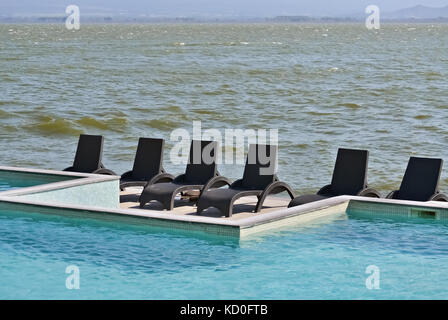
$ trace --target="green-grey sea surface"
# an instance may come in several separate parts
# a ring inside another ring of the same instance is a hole
[[[430,156],[448,159],[448,24],[383,24],[380,30],[367,30],[363,24],[201,24],[83,25],[79,31],[68,31],[62,23],[53,25],[0,25],[0,165],[61,169],[72,164],[78,134],[82,133],[101,134],[105,136],[103,164],[121,174],[131,168],[138,136],[166,138],[165,168],[172,173],[181,173],[185,167],[170,162],[169,151],[174,144],[169,137],[175,128],[192,129],[193,121],[201,120],[203,129],[279,129],[279,177],[293,186],[297,193],[314,190],[330,182],[337,147],[365,148],[370,150],[369,183],[384,193],[399,186],[409,156]],[[242,175],[243,165],[224,165],[219,171],[235,179]],[[448,192],[448,174],[443,173],[441,188]]]

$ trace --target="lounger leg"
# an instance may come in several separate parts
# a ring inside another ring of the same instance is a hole
[[[175,195],[168,195],[164,200],[158,201],[161,202],[165,210],[169,210],[169,211],[173,210],[174,206],[174,201]]]
[[[226,217],[232,217],[233,211],[233,201],[232,201],[229,203],[221,209],[221,212],[225,214]]]
[[[144,208],[144,206],[145,206],[147,202],[145,201],[140,200],[140,204],[139,205],[140,209]]]
[[[269,194],[276,194],[285,191],[288,193],[291,199],[294,199],[294,194],[292,190],[286,183],[280,182],[274,182],[265,189],[262,194],[258,197],[258,201],[254,212],[260,212],[263,206],[263,204],[266,198]]]
[[[218,204],[220,205],[215,204],[212,206],[207,204],[205,205],[200,204],[200,201],[197,205],[197,214],[200,215],[204,210],[208,208],[213,207],[217,209],[224,215],[227,217],[231,217],[233,212],[233,201],[229,202],[231,203],[223,204]]]
[[[369,197],[377,198],[381,198],[381,196],[377,190],[371,188],[367,188],[365,189],[364,189],[357,194],[358,196]]]
[[[172,198],[173,199],[168,199],[164,201],[161,201],[157,200],[163,207],[163,209],[171,211],[174,207],[174,199]],[[140,203],[140,207],[141,209],[144,208],[145,205],[152,200],[155,200],[157,199],[152,199],[148,200],[141,200]]]
[[[448,197],[446,195],[439,193],[434,195],[428,200],[431,201],[437,201],[446,202],[448,201]]]
[[[151,199],[146,199],[145,194],[143,192],[145,191],[143,191],[140,196],[139,199],[139,203],[140,203],[139,207],[142,208],[146,205],[145,204],[149,202],[150,200]]]
[[[201,214],[203,210],[204,210],[206,209],[198,206],[197,205],[197,210],[196,214],[199,215]]]

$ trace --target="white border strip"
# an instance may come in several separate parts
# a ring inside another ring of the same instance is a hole
[[[120,176],[105,175],[80,173],[64,171],[57,171],[41,169],[34,169],[15,167],[10,167],[0,166],[0,171],[28,174],[38,174],[45,175],[62,176],[76,178],[65,181],[53,182],[40,185],[15,189],[7,191],[0,192],[0,197],[9,196],[15,196],[31,194],[62,189],[77,186],[101,182],[119,180]]]

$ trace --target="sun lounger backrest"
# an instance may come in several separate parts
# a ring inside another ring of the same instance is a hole
[[[136,179],[145,179],[149,180],[156,175],[161,172],[162,166],[163,157],[164,139],[140,138],[138,144],[137,150],[134,162],[132,173],[132,177]]]
[[[209,180],[215,176],[217,172],[216,158],[217,146],[217,142],[213,141],[205,141],[193,140],[190,147],[189,162],[188,162],[185,174],[185,182],[189,183],[198,184],[205,184]]]
[[[256,190],[262,190],[271,183],[274,182],[276,175],[277,146],[272,145],[250,144],[242,181],[242,187],[244,188]]]
[[[80,172],[90,173],[100,168],[102,155],[103,143],[103,136],[97,135],[87,135],[81,134],[79,138],[78,144],[73,166],[73,171]]]
[[[439,191],[438,190],[439,181],[443,163],[443,159],[425,158],[411,157],[408,163],[407,168],[398,193],[398,198],[403,200],[426,201],[434,194]]]
[[[347,149],[339,148],[332,177],[331,188],[333,195],[355,195],[367,186],[367,176],[369,152],[366,150]]]

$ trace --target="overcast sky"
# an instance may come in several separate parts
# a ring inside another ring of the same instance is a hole
[[[448,0],[125,0],[32,0],[0,0],[0,15],[52,13],[64,13],[67,5],[74,4],[79,6],[82,13],[107,13],[111,14],[126,13],[134,15],[142,14],[149,15],[177,16],[206,15],[217,16],[221,15],[234,16],[268,17],[278,15],[296,15],[333,16],[363,12],[367,5],[376,4],[385,12],[422,4],[427,6],[440,7],[448,5]]]

